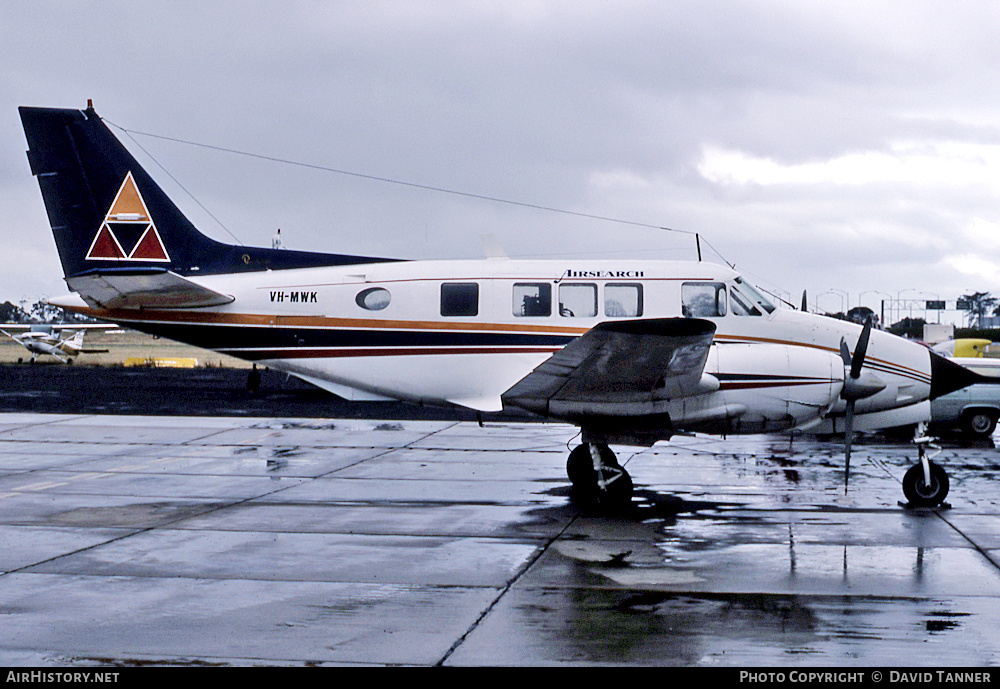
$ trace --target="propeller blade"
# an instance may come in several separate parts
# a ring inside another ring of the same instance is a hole
[[[855,404],[854,400],[848,400],[847,404],[845,420],[845,496],[847,493],[849,478],[852,445],[855,408]]]
[[[864,391],[858,388],[856,381],[860,378],[865,359],[871,332],[871,321],[867,320],[865,324],[852,356],[843,338],[840,344],[841,355],[846,365],[850,364],[849,380],[845,380],[845,388],[843,394],[846,400],[845,427],[845,495],[847,494],[850,471],[850,466],[856,398],[864,395]]]
[[[852,360],[852,356],[850,351],[843,337],[840,342],[840,354],[845,366],[851,366]]]
[[[859,378],[863,366],[871,332],[871,324],[870,320],[866,322],[858,341],[851,362],[850,376],[855,379]]]

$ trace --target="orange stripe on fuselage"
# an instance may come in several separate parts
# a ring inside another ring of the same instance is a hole
[[[321,316],[306,316],[220,312],[114,309],[95,309],[87,307],[67,307],[67,309],[92,317],[115,322],[156,322],[216,325],[232,325],[324,328],[349,328],[403,330],[453,330],[476,331],[525,332],[567,335],[579,335],[589,331],[587,327],[556,326],[540,324],[498,323],[342,318]]]

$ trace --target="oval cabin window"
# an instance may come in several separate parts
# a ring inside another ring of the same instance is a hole
[[[383,288],[369,288],[359,293],[356,297],[356,303],[362,308],[372,311],[378,311],[387,307],[390,302],[390,295],[389,291]]]

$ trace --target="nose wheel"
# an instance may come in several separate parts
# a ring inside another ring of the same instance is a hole
[[[614,453],[606,444],[587,442],[578,446],[570,453],[567,463],[567,473],[573,487],[574,499],[588,506],[610,509],[621,509],[630,505],[633,492],[633,483],[630,476],[619,463]]]
[[[903,491],[910,507],[932,507],[942,504],[950,489],[950,483],[947,473],[938,465],[930,461],[927,451],[927,447],[939,448],[932,444],[932,439],[918,431],[917,437],[913,441],[918,445],[919,457],[920,462],[908,469],[903,478]]]

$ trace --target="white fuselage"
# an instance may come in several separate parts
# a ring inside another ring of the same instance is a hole
[[[174,311],[78,309],[92,315],[290,372],[348,399],[398,399],[431,404],[456,404],[483,411],[501,410],[501,395],[571,340],[603,321],[691,316],[711,320],[717,328],[705,372],[719,379],[718,390],[659,402],[678,428],[758,433],[828,423],[845,407],[840,395],[846,371],[839,348],[842,338],[853,351],[862,328],[857,324],[772,306],[732,270],[712,263],[614,260],[601,261],[492,259],[469,261],[415,261],[193,277],[195,282],[235,298],[229,305]],[[886,384],[882,391],[856,402],[860,430],[867,415],[877,427],[886,413],[906,424],[929,419],[930,361],[926,348],[880,331],[873,331],[864,368]]]

